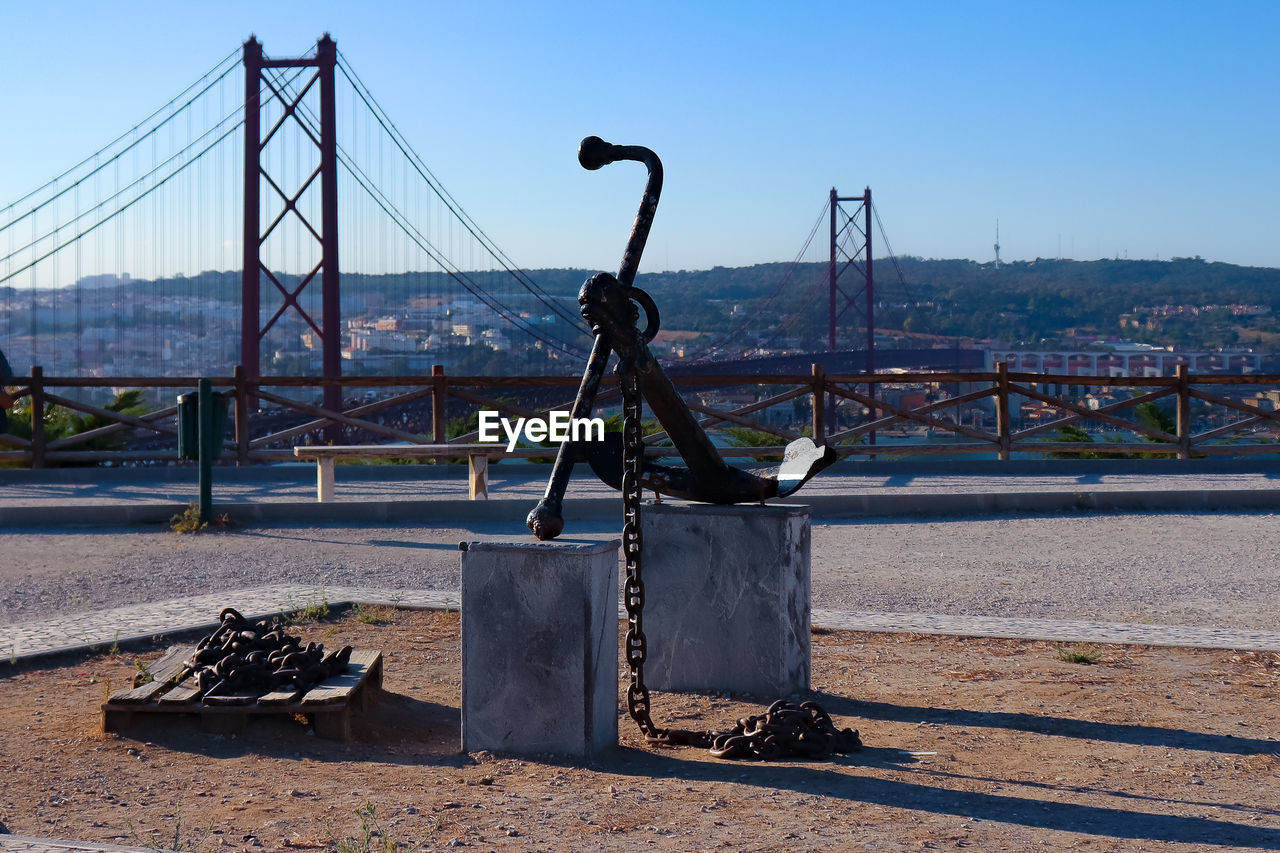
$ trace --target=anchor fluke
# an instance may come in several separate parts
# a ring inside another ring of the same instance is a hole
[[[785,448],[783,460],[776,473],[777,497],[786,497],[797,491],[810,479],[822,470],[836,461],[837,455],[835,449],[829,446],[818,446],[809,437],[802,437],[789,443]]]

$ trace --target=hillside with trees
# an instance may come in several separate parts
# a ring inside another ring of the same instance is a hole
[[[876,326],[884,346],[978,345],[1081,348],[1093,341],[1125,341],[1198,350],[1252,347],[1265,352],[1280,352],[1280,269],[1245,267],[1190,258],[1168,260],[1037,260],[1001,264],[905,257],[876,259]],[[187,366],[166,362],[171,369],[197,370],[235,361],[240,311],[240,273],[227,271],[152,281],[101,276],[67,288],[33,293],[0,288],[3,322],[0,334],[21,363],[23,346],[40,335],[47,341],[40,357],[47,367],[71,372],[81,366],[133,373],[159,369],[148,345],[167,340],[176,354],[208,352]],[[431,342],[419,348],[462,372],[560,372],[556,355],[515,334],[490,306],[501,303],[507,315],[562,341],[586,340],[585,327],[567,322],[577,315],[576,294],[592,269],[542,269],[527,273],[528,288],[503,271],[469,272],[461,282],[441,271],[375,275],[344,272],[342,279],[343,320],[354,326],[399,328],[397,316],[430,326]],[[639,274],[636,284],[652,295],[661,311],[665,358],[729,359],[746,355],[819,350],[827,347],[827,264],[774,264]],[[306,324],[294,317],[291,326],[276,324],[271,341],[276,373],[305,373],[316,355],[301,343]],[[860,349],[865,336],[860,298],[839,322],[841,348]],[[351,364],[351,372],[411,371],[409,350],[400,348],[362,365]],[[841,284],[846,293],[860,294],[859,270],[849,268]],[[299,299],[306,311],[319,316],[318,287]],[[272,287],[264,287],[262,308],[269,313],[281,299]],[[49,359],[74,350],[85,364],[52,364]],[[300,281],[296,275],[276,273],[283,287],[293,290]],[[80,340],[77,328],[95,327]]]
[[[875,260],[876,328],[976,340],[994,339],[1016,346],[1068,346],[1095,337],[1125,339],[1154,345],[1212,349],[1245,346],[1280,349],[1280,269],[1244,267],[1192,258],[1167,261],[1100,260],[1096,261],[1042,260],[995,265],[963,260],[900,258],[896,266],[887,259]],[[759,311],[788,270],[788,264],[771,264],[744,268],[641,275],[636,282],[654,296],[664,313],[677,327],[715,333],[733,331],[736,317],[757,312],[761,317],[752,332],[797,316],[792,334],[810,341],[826,343],[826,264],[803,265],[791,271],[789,284]],[[857,293],[861,281],[841,279],[846,292]],[[861,316],[851,311],[841,325],[858,326]]]

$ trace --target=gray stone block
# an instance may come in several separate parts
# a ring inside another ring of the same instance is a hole
[[[645,596],[644,629],[648,642],[647,685],[658,690],[749,693],[768,698],[779,698],[808,691],[810,680],[810,563],[811,531],[809,507],[792,505],[728,506],[665,503],[645,505],[642,515]]]
[[[616,746],[618,733],[618,539],[605,542],[559,541],[552,543],[461,543],[462,750],[488,750],[511,753],[558,753],[585,757]]]

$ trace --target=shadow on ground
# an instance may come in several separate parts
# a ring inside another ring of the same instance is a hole
[[[1008,729],[1032,733],[1136,745],[1195,750],[1234,755],[1249,755],[1276,752],[1280,745],[1275,741],[1141,725],[1100,723],[1065,717],[915,706],[863,701],[819,692],[816,700],[832,714],[850,715],[872,720]]]
[[[672,754],[628,750],[624,759],[607,767],[608,771],[639,777],[666,776],[691,781],[710,781],[752,785],[772,791],[782,789],[802,794],[835,798],[891,808],[915,810],[982,821],[996,821],[1035,829],[1082,833],[1110,838],[1158,842],[1231,846],[1267,850],[1280,850],[1280,830],[1217,819],[1151,813],[1129,809],[1056,802],[1013,795],[960,791],[914,781],[879,778],[836,771],[827,764],[781,764],[764,768],[684,759]],[[838,766],[864,765],[865,752],[837,760]],[[893,763],[891,758],[872,752],[870,766]]]
[[[1103,789],[967,776],[920,766],[908,751],[870,747],[830,762],[788,762],[768,764],[717,761],[700,749],[650,750],[623,748],[588,763],[542,756],[530,760],[634,777],[745,785],[886,807],[1117,839],[1154,842],[1233,846],[1280,851],[1280,830],[1207,817],[1150,813],[1139,809],[1052,801],[1035,795],[1084,794],[1183,808],[1212,808],[1278,814],[1280,810],[1162,798]],[[460,709],[383,690],[368,711],[355,716],[357,739],[347,744],[316,739],[297,720],[257,719],[246,733],[236,738],[199,733],[194,723],[147,732],[150,741],[170,749],[217,758],[259,757],[339,763],[353,761],[424,767],[460,767],[474,764],[474,758],[460,751]],[[867,703],[828,694],[816,696],[830,712],[867,719],[995,727],[1116,742],[1239,754],[1273,750],[1274,743],[1170,729],[1092,723],[1064,718]],[[961,791],[945,786],[949,782],[980,782],[1020,788],[1025,794]],[[908,778],[883,778],[858,771],[876,771]]]

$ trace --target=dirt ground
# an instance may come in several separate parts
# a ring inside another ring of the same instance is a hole
[[[454,614],[399,611],[385,625],[359,621],[350,613],[300,627],[304,639],[384,651],[385,686],[368,712],[356,716],[357,738],[345,745],[316,737],[299,720],[255,718],[243,735],[205,735],[191,717],[153,721],[115,736],[101,733],[99,707],[107,692],[129,685],[137,660],[155,660],[163,648],[0,667],[0,820],[13,834],[200,850],[568,849],[743,850],[1187,850],[1280,848],[1280,654],[1109,646],[1082,650],[1094,663],[1068,663],[1064,650],[1049,643],[844,632],[814,633],[812,694],[840,725],[860,729],[865,750],[827,762],[740,763],[719,761],[696,749],[648,749],[624,715],[618,752],[592,763],[460,753],[458,616]],[[718,696],[658,695],[654,719],[687,728],[725,728],[760,704]]]

